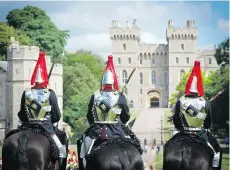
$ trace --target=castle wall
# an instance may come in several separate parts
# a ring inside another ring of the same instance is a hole
[[[127,86],[127,97],[129,101],[133,100],[135,109],[144,109],[150,106],[150,99],[149,91],[156,91],[160,97],[160,107],[169,107],[169,100],[171,96],[176,90],[176,88],[181,78],[181,72],[187,73],[193,66],[195,60],[201,60],[201,69],[208,72],[211,70],[216,70],[218,67],[214,57],[214,50],[197,51],[196,46],[196,42],[198,35],[197,29],[194,21],[189,20],[184,28],[174,28],[173,21],[169,20],[168,27],[166,30],[166,37],[168,44],[152,44],[140,43],[140,37],[141,33],[140,28],[136,26],[136,22],[134,19],[135,26],[129,28],[128,26],[121,28],[118,21],[112,21],[112,26],[110,29],[111,47],[111,51],[114,58],[114,63],[120,85],[124,85],[123,79],[122,77],[123,71],[126,71],[128,77],[133,69],[136,68],[136,71],[132,78]],[[156,72],[156,83],[152,85],[152,71]],[[125,36],[119,36],[128,34],[133,35],[136,39],[129,39]],[[140,73],[143,73],[143,84],[140,84]],[[125,50],[124,48],[124,44],[128,44]],[[165,74],[167,75],[166,80],[164,79]]]

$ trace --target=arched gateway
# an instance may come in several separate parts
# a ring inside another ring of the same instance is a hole
[[[160,107],[160,93],[156,90],[152,90],[147,93],[149,100],[149,108],[153,108]]]

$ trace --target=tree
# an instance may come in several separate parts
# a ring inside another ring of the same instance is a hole
[[[102,75],[105,65],[103,59],[99,56],[95,54],[91,53],[93,52],[82,50],[80,50],[74,53],[70,54],[67,55],[68,65],[75,65],[76,62],[84,64],[85,66],[89,68],[91,72],[97,80],[98,81],[100,81],[102,77]]]
[[[3,22],[0,22],[0,60],[6,60],[7,48],[9,44],[10,40],[11,37],[15,37],[16,40],[20,42],[21,45],[30,45],[32,41],[31,40],[24,32],[13,28],[12,26],[8,26],[7,23]]]
[[[222,66],[229,65],[229,38],[226,39],[226,40],[221,43],[220,44],[216,50],[215,55],[214,55],[218,64],[218,65]]]
[[[67,40],[68,36],[69,38],[68,31],[62,31],[58,29],[46,14],[45,11],[42,10],[36,7],[31,6],[27,6],[22,9],[15,9],[9,12],[9,13],[6,18],[9,25],[14,27],[15,28],[23,31],[31,38],[33,45],[39,46],[41,50],[46,52],[49,55],[54,58],[58,58],[61,57],[63,52],[64,52],[64,48],[67,42]]]

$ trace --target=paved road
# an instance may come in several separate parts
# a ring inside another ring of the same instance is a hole
[[[161,115],[163,120],[164,118],[164,111],[167,109],[159,108],[154,108],[152,109],[146,109],[141,111],[132,129],[139,138],[141,141],[143,147],[144,143],[144,139],[147,139],[147,153],[143,155],[144,162],[148,163],[152,163],[154,159],[154,153],[151,149],[152,143],[153,143],[153,139],[156,139],[156,144],[160,144],[161,142]]]

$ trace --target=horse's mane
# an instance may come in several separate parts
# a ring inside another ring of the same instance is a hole
[[[178,133],[172,137],[164,146],[164,150],[168,149],[169,148],[173,145],[177,144],[182,143],[186,146],[196,145],[197,147],[201,148],[210,154],[212,158],[214,156],[214,152],[213,151],[207,144],[205,140],[201,137],[197,135],[194,135],[182,133]]]

